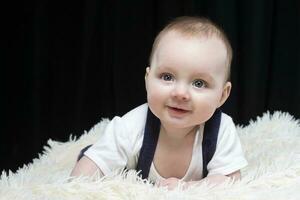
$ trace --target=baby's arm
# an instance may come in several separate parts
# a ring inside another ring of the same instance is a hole
[[[187,186],[194,185],[192,184],[198,183],[205,182],[209,185],[213,185],[216,186],[221,184],[225,182],[226,181],[231,181],[231,180],[235,182],[241,179],[241,175],[240,170],[238,170],[230,174],[226,175],[217,174],[209,175],[205,178],[199,181],[192,181],[187,183]]]
[[[215,185],[215,186],[223,183],[228,180],[232,179],[234,181],[240,180],[241,178],[240,170],[239,170],[227,175],[216,174],[207,176],[207,177],[199,181],[194,181],[186,182],[186,185],[185,183],[184,187],[188,187],[195,184],[205,182],[210,185]],[[170,190],[176,188],[180,180],[180,179],[172,177],[164,180],[159,181],[157,184],[160,187],[166,187]]]
[[[221,184],[226,181],[232,179],[230,180],[236,181],[241,179],[241,177],[240,170],[238,170],[230,174],[226,175],[216,174],[207,176],[207,177],[201,180],[201,182],[206,181],[207,181],[208,184],[218,185]]]
[[[92,176],[97,173],[99,173],[100,177],[104,176],[103,172],[102,172],[96,164],[90,159],[86,156],[83,156],[76,164],[71,173],[71,176],[75,177],[78,176]]]

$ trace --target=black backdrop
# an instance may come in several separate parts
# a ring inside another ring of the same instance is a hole
[[[1,70],[1,117],[0,148],[1,152],[0,171],[10,169],[14,171],[38,156],[49,138],[63,142],[68,140],[70,134],[78,136],[105,117],[111,118],[115,115],[121,115],[138,105],[145,102],[144,75],[153,39],[160,29],[172,18],[183,15],[193,15],[206,16],[221,25],[231,40],[234,50],[234,58],[232,68],[233,91],[229,100],[222,109],[233,117],[236,123],[246,125],[249,121],[267,111],[281,110],[300,118],[300,81],[299,77],[300,73],[300,0],[253,0],[249,1],[229,0],[193,0],[140,1],[102,0],[58,1],[39,0],[15,3],[1,9],[6,10],[1,32],[5,34],[1,45],[4,50],[0,60]]]

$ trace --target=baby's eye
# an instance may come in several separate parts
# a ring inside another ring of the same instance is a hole
[[[193,82],[193,86],[197,87],[198,88],[206,87],[206,82],[202,80],[198,80],[200,79],[196,80]]]
[[[165,81],[172,81],[173,80],[173,76],[171,74],[165,73],[161,75],[161,78]]]

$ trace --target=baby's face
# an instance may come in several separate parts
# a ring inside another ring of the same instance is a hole
[[[215,37],[205,37],[199,38],[183,36],[175,32],[168,32],[161,40],[153,57],[151,67],[147,68],[146,77],[146,84],[148,104],[151,110],[161,121],[164,125],[170,125],[174,127],[183,128],[191,127],[202,123],[208,120],[212,115],[217,107],[221,106],[227,98],[230,92],[231,84],[225,81],[226,77],[226,60],[227,54],[225,46],[221,40]]]

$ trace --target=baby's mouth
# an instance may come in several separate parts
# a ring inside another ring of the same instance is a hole
[[[175,107],[169,106],[168,107],[170,110],[179,114],[183,114],[189,112],[189,110],[182,108]]]

